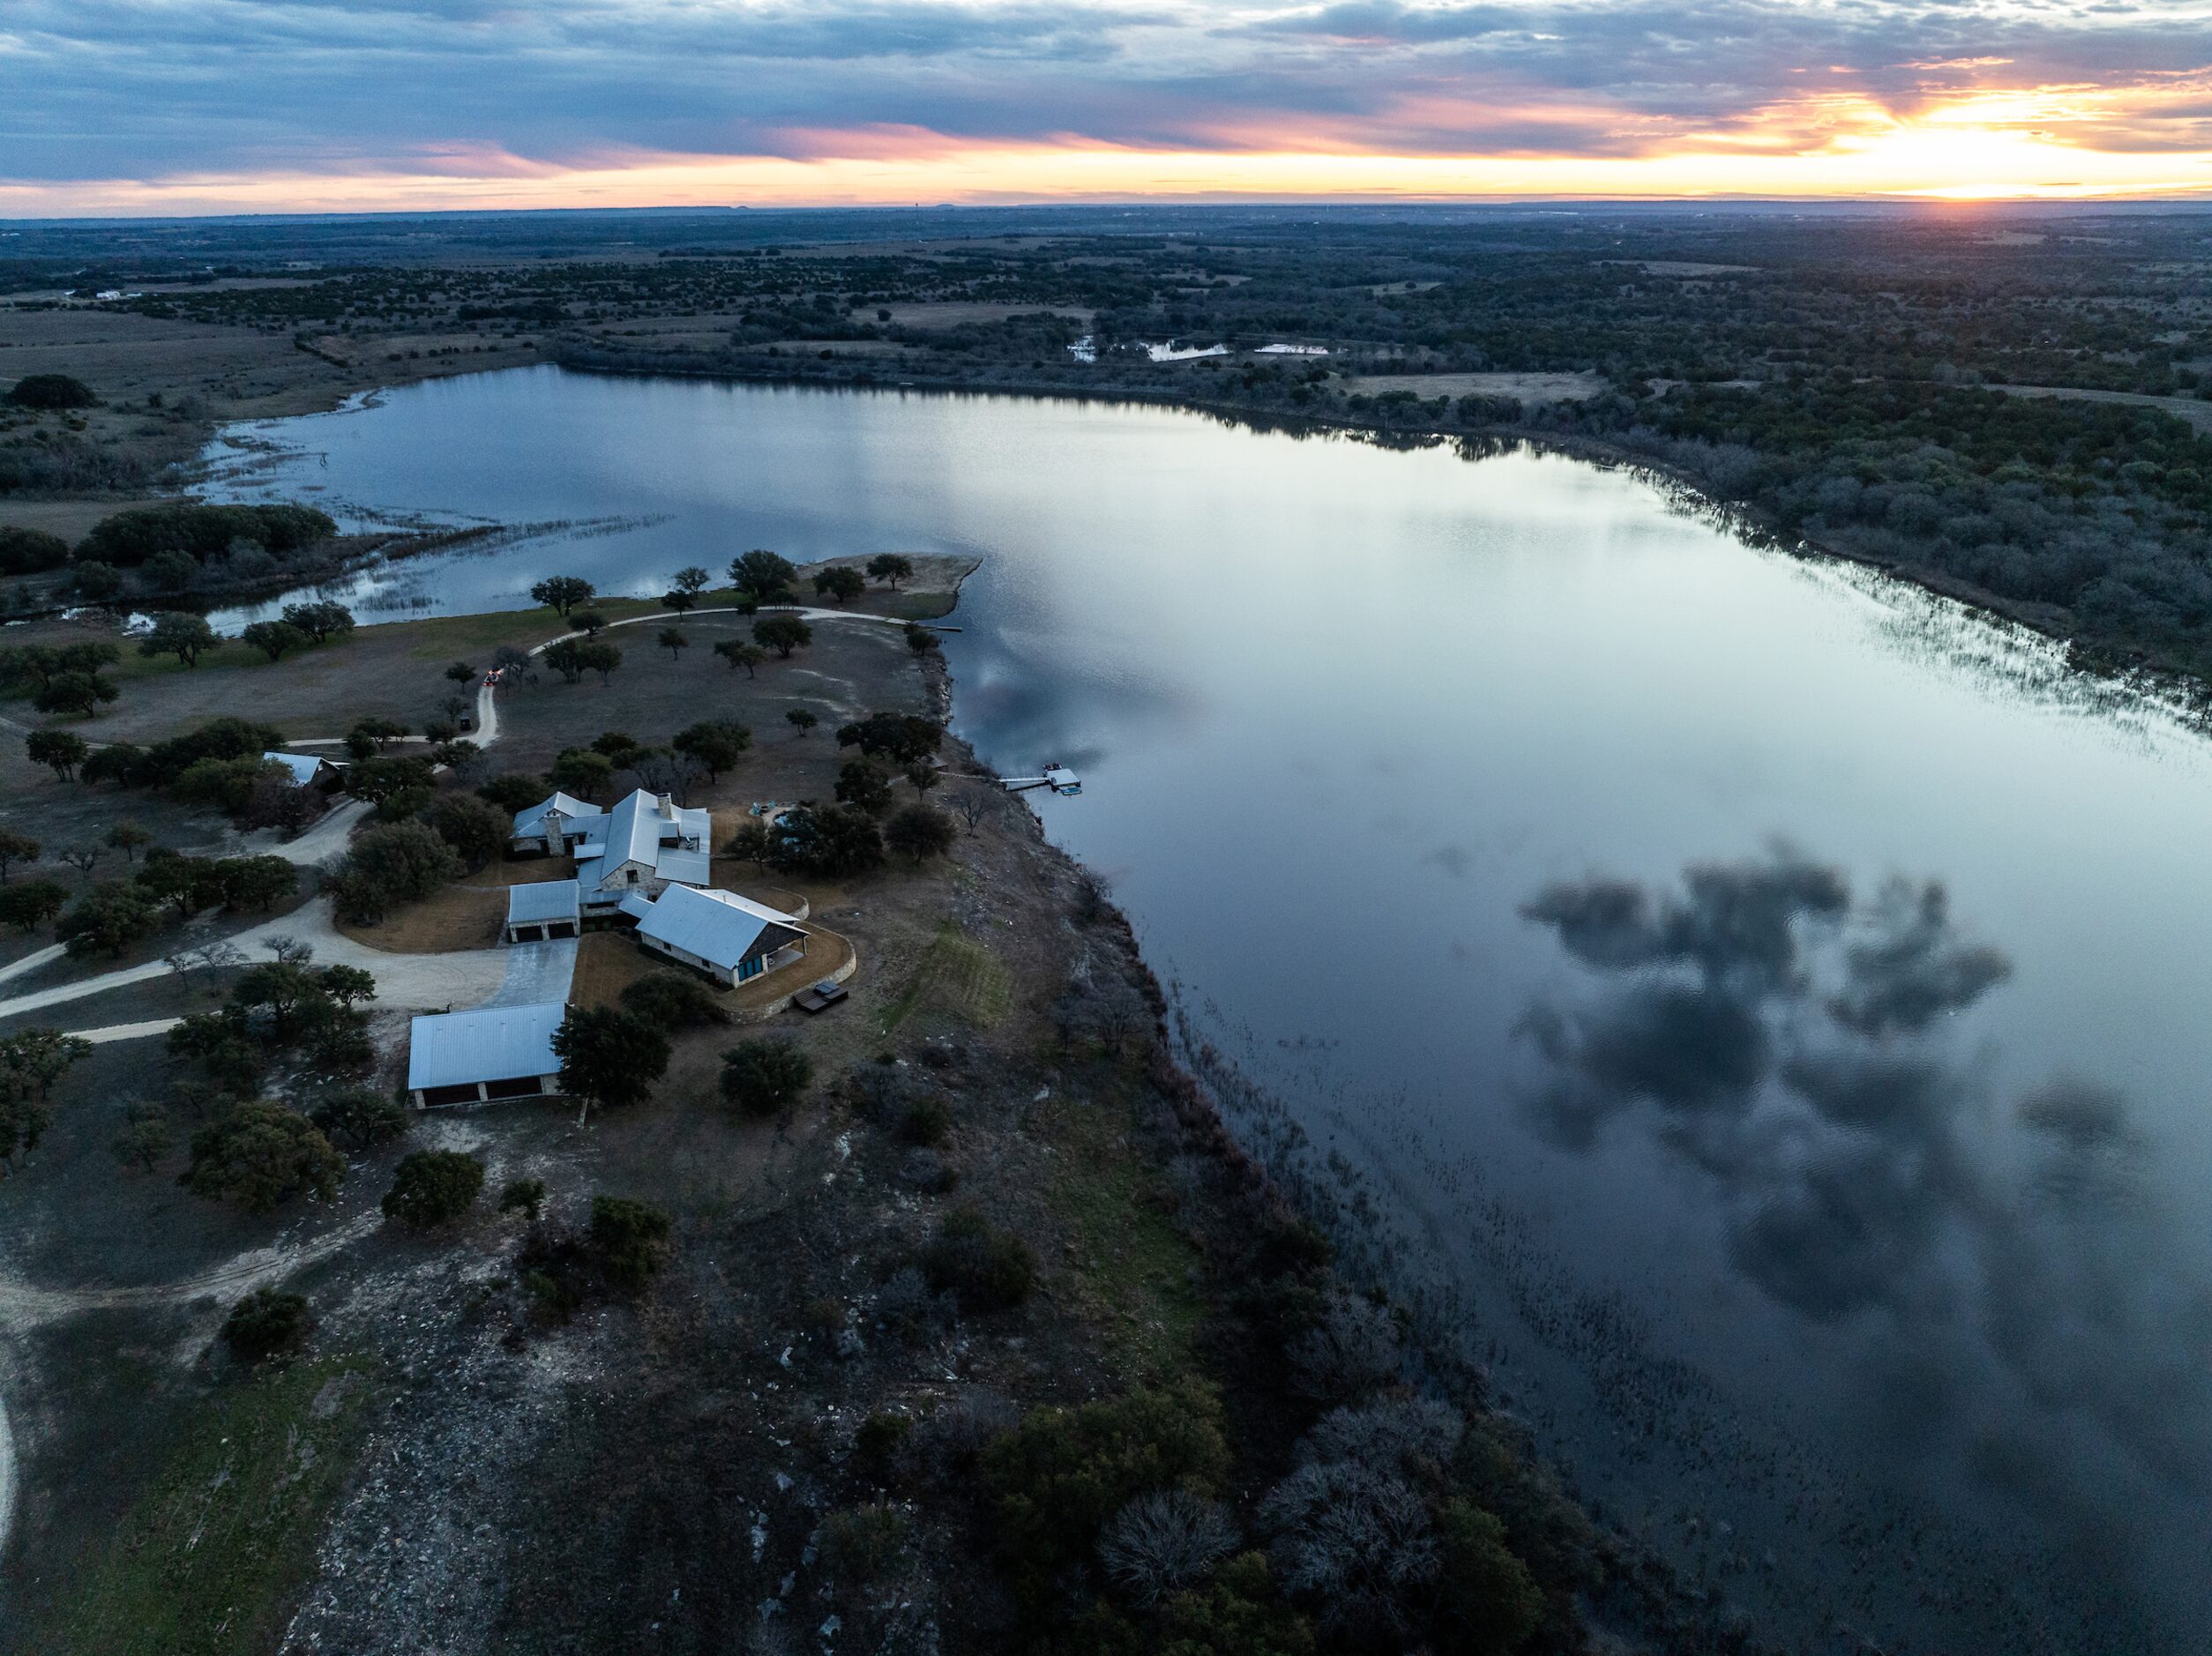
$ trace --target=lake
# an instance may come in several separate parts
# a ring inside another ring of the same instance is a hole
[[[1809,1649],[2201,1650],[2212,1641],[2203,1525],[2212,1483],[2211,748],[2141,697],[2067,673],[2051,645],[1864,570],[1749,545],[1636,474],[1521,451],[1483,457],[1252,430],[1193,414],[1119,405],[578,377],[549,368],[421,384],[333,414],[238,428],[211,451],[222,498],[307,498],[346,520],[520,525],[497,546],[372,570],[342,590],[367,620],[527,605],[529,584],[556,571],[639,595],[759,545],[796,560],[889,550],[978,556],[948,641],[958,731],[1005,772],[1071,764],[1085,794],[1035,802],[1050,836],[1110,879],[1243,1133],[1344,1211],[1346,1242],[1447,1324],[1587,1496]]]

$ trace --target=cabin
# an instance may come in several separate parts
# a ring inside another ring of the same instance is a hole
[[[335,791],[343,783],[343,772],[340,766],[320,756],[265,750],[261,757],[265,764],[280,765],[290,773],[294,785],[325,793]]]
[[[671,887],[705,887],[710,881],[712,822],[708,810],[676,807],[671,797],[639,789],[602,815],[578,819],[565,831],[574,856],[584,916],[613,915],[629,896],[657,896]]]
[[[789,916],[728,891],[671,885],[652,900],[638,895],[623,903],[623,912],[635,919],[637,936],[641,947],[734,988],[803,959],[806,931],[792,922]]]
[[[600,808],[556,790],[548,799],[515,814],[511,829],[510,853],[514,854],[559,854],[566,850],[574,824],[605,816]]]
[[[520,884],[511,887],[504,935],[508,944],[519,944],[578,936],[580,929],[580,883],[572,879]]]
[[[450,1013],[417,1016],[412,1019],[407,1085],[415,1108],[428,1109],[561,1094],[560,1063],[553,1050],[553,1041],[568,1011],[564,1001],[491,1006]]]

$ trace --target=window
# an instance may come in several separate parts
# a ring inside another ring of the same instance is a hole
[[[763,965],[759,956],[750,957],[740,962],[737,970],[737,977],[741,981],[760,973],[763,969]]]
[[[639,872],[635,868],[625,869],[625,878],[627,883],[633,885],[637,884],[639,879]]]

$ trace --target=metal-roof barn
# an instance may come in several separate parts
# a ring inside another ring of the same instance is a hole
[[[420,1109],[559,1093],[559,1061],[552,1050],[553,1036],[567,1015],[566,1003],[552,1001],[512,1006],[492,1006],[451,1013],[419,1016],[412,1020],[407,1085],[415,1106]]]
[[[572,879],[519,884],[511,887],[504,936],[511,944],[577,936],[580,909],[580,883]]]

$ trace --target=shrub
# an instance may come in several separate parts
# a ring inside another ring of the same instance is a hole
[[[1101,1563],[1115,1585],[1140,1607],[1151,1609],[1170,1594],[1201,1580],[1236,1545],[1237,1535],[1220,1503],[1180,1489],[1165,1489],[1141,1496],[1121,1509],[1104,1526],[1098,1549]]]
[[[186,502],[127,510],[101,521],[78,544],[75,554],[78,563],[95,562],[117,568],[135,568],[161,551],[183,551],[202,563],[228,553],[234,541],[248,541],[280,556],[327,539],[337,532],[334,521],[319,511],[294,504],[221,505]]]
[[[503,1188],[498,1201],[498,1211],[503,1213],[521,1211],[534,1222],[541,1216],[546,1195],[546,1186],[542,1180],[532,1178],[510,1180]]]
[[[126,1124],[111,1142],[112,1151],[123,1164],[150,1175],[175,1147],[175,1134],[165,1112],[157,1105],[135,1103],[128,1108]]]
[[[549,790],[543,778],[515,773],[505,773],[490,779],[476,789],[477,796],[505,813],[510,824],[514,814],[536,804],[545,797]]]
[[[729,1024],[730,1016],[705,981],[687,973],[656,969],[633,981],[624,988],[621,997],[624,1007],[646,1021],[670,1030]]]
[[[891,816],[882,830],[886,847],[917,862],[942,854],[950,849],[958,835],[954,823],[946,814],[930,806],[917,802],[904,805]]]
[[[1545,1596],[1525,1564],[1508,1548],[1505,1526],[1496,1516],[1461,1498],[1446,1501],[1437,1514],[1443,1548],[1442,1589],[1433,1643],[1441,1656],[1502,1656],[1526,1643],[1543,1620]]]
[[[234,1106],[223,1117],[193,1133],[190,1164],[179,1181],[198,1195],[231,1202],[250,1212],[268,1212],[295,1193],[307,1190],[326,1201],[333,1199],[345,1170],[344,1159],[303,1115],[273,1101],[249,1101]]]
[[[340,914],[350,921],[369,924],[382,920],[391,908],[426,897],[460,872],[460,862],[450,847],[430,828],[418,822],[374,825],[358,835],[330,881]]]
[[[63,566],[68,560],[69,547],[60,537],[43,531],[9,526],[0,526],[0,575],[19,575],[48,571]]]
[[[1403,1640],[1419,1620],[1414,1608],[1442,1574],[1442,1548],[1425,1503],[1411,1485],[1390,1472],[1347,1462],[1303,1466],[1285,1479],[1260,1503],[1259,1521],[1277,1535],[1273,1553],[1288,1593],[1312,1600],[1326,1629],[1354,1641]]]
[[[398,1165],[392,1185],[380,1204],[385,1217],[413,1228],[425,1228],[453,1220],[475,1203],[485,1177],[484,1163],[477,1158],[458,1152],[430,1150],[410,1152]]]
[[[933,1146],[940,1143],[949,1130],[952,1123],[951,1111],[941,1099],[928,1097],[910,1105],[898,1122],[897,1135],[904,1143],[921,1146]]]
[[[296,1349],[303,1344],[313,1323],[309,1303],[302,1295],[265,1287],[251,1292],[233,1305],[220,1331],[223,1340],[241,1360],[256,1363]]]
[[[671,1249],[672,1223],[667,1213],[641,1201],[597,1195],[593,1199],[589,1226],[590,1242],[608,1278],[617,1286],[635,1291],[664,1265]]]
[[[806,1056],[785,1040],[754,1037],[724,1052],[721,1085],[723,1098],[750,1115],[768,1115],[796,1101],[811,1082],[812,1064]]]
[[[36,880],[0,886],[0,924],[11,925],[27,933],[52,921],[61,913],[68,899],[66,890],[56,881]]]
[[[91,388],[74,377],[58,373],[46,373],[26,376],[18,380],[7,395],[7,400],[19,407],[45,411],[64,410],[97,406],[98,399]]]
[[[858,1586],[875,1581],[887,1570],[906,1542],[910,1527],[906,1514],[886,1504],[873,1503],[831,1514],[822,1525],[821,1556],[832,1574]]]
[[[1024,1302],[1034,1286],[1036,1266],[1032,1250],[1018,1235],[992,1227],[975,1205],[965,1204],[945,1215],[938,1235],[924,1251],[922,1266],[933,1288],[955,1294],[964,1310],[973,1313],[1010,1309]]]
[[[1163,1656],[1312,1656],[1317,1645],[1311,1622],[1277,1597],[1266,1555],[1248,1551],[1222,1564],[1207,1585],[1173,1594],[1162,1608],[1160,1616]]]
[[[1319,1324],[1294,1342],[1288,1354],[1292,1384],[1301,1394],[1326,1403],[1355,1400],[1396,1377],[1400,1361],[1400,1330],[1387,1308],[1341,1291],[1326,1302]]]
[[[154,905],[133,885],[108,882],[81,894],[72,907],[56,924],[56,936],[73,958],[101,951],[116,957],[153,929],[160,920]]]
[[[844,877],[879,867],[885,859],[881,832],[868,813],[842,806],[799,806],[786,812],[769,832],[767,862],[779,869],[821,877]]]
[[[910,1415],[878,1410],[868,1414],[856,1432],[854,1445],[855,1458],[871,1475],[880,1481],[888,1479],[897,1457],[913,1434],[915,1422]]]
[[[400,1138],[411,1123],[407,1109],[392,1099],[363,1086],[333,1093],[316,1104],[308,1114],[314,1125],[334,1143],[357,1149],[371,1148]]]
[[[839,746],[856,746],[863,756],[881,758],[901,766],[921,762],[939,752],[945,730],[936,720],[922,716],[879,711],[841,727],[835,735]]]
[[[958,1182],[958,1175],[934,1149],[917,1147],[909,1152],[902,1160],[897,1175],[900,1182],[927,1194],[943,1194],[955,1188]]]
[[[470,869],[482,868],[506,847],[512,812],[503,812],[479,797],[466,794],[448,793],[437,795],[423,812],[423,820]]]
[[[994,1513],[1001,1551],[1031,1588],[1092,1550],[1107,1519],[1147,1492],[1181,1488],[1198,1496],[1208,1496],[1230,1467],[1217,1398],[1209,1389],[1186,1382],[1173,1387],[1140,1390],[1071,1408],[1050,1406],[1033,1410],[1014,1429],[984,1450],[980,1461],[981,1483]]]

